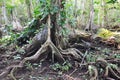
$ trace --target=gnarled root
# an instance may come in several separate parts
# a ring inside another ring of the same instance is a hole
[[[74,48],[68,48],[70,49],[62,50],[61,49],[61,53],[64,55],[72,55],[74,59],[79,60],[81,60],[83,57],[82,51],[81,53],[78,49]]]
[[[101,65],[104,70],[105,68],[104,76],[105,78],[109,78],[107,77],[118,79],[116,80],[120,79],[120,74],[119,70],[116,70],[118,69],[111,67],[113,66],[108,65],[111,63],[109,63],[104,59],[101,58],[97,60],[97,63]],[[112,74],[112,76],[109,75]]]
[[[96,67],[92,65],[88,65],[90,66],[88,67],[90,78],[91,76],[90,80],[97,80],[98,75],[98,71]]]
[[[46,41],[36,53],[32,56],[24,58],[18,65],[12,65],[6,68],[6,70],[0,74],[0,78],[4,77],[8,74],[10,73],[13,74],[15,68],[19,68],[23,67],[23,66],[25,62],[30,60],[34,60],[38,59],[38,57],[44,53],[48,48],[46,47],[50,47],[52,49],[53,53],[52,55],[55,55],[58,59],[59,60],[64,61],[64,59],[60,52],[52,42],[50,38],[50,23],[51,19],[50,21],[50,16],[49,14],[48,21],[48,37]],[[14,78],[15,78],[13,75],[11,76]],[[38,45],[39,45],[39,44],[38,43]],[[53,56],[53,58],[54,58],[54,57]]]

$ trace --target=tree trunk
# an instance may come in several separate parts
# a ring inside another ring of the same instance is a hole
[[[82,9],[81,18],[81,23],[84,23],[81,25],[85,25],[85,18],[84,20],[85,16],[84,18],[85,5],[86,0],[81,0],[81,11]]]
[[[62,38],[60,38],[60,35],[58,35],[61,28],[59,28],[63,25],[59,25],[57,21],[59,17],[61,20],[61,21],[65,21],[65,18],[61,18],[61,14],[60,13],[62,12],[58,11],[60,12],[49,15],[51,16],[51,25],[53,27],[49,30],[51,30],[51,35],[50,36],[51,40],[56,47],[59,48],[60,48],[60,44],[62,40]],[[45,34],[47,33],[47,28],[46,25],[42,32],[38,33],[38,35],[34,37],[33,42],[27,49],[27,53],[29,53],[24,56],[30,56],[34,54],[35,52],[36,51],[37,51],[46,40],[47,38],[45,37],[49,35]],[[57,0],[59,1],[54,1],[50,4],[53,5],[55,5],[53,4],[60,6],[58,7],[60,11],[62,8],[64,13],[64,4],[61,2],[64,0]],[[33,49],[33,53],[32,51]]]
[[[100,9],[98,12],[98,17],[97,15],[98,19],[97,17],[98,21],[97,19],[97,24],[100,25]]]
[[[74,9],[74,16],[76,19],[77,15],[77,2],[79,1],[75,0]]]
[[[32,9],[31,0],[26,0],[27,10],[28,16],[30,20],[32,17],[32,10],[31,12]]]
[[[11,8],[11,15],[13,28],[12,30],[15,32],[18,32],[23,30],[23,28],[20,23],[17,17],[17,12],[15,7],[13,8]],[[14,4],[14,1],[12,1],[12,4]]]
[[[87,24],[85,30],[88,31],[92,32],[92,27],[94,23],[94,5],[93,0],[91,0],[90,9],[91,7],[89,19]]]
[[[3,0],[2,10],[2,14],[3,18],[2,17],[3,23],[4,24],[8,24],[8,20],[7,16],[6,7],[5,1]]]
[[[102,8],[104,12],[103,18],[103,22],[101,23],[103,23],[103,27],[108,27],[109,26],[108,23],[108,19],[106,18],[108,18],[107,14],[106,1],[102,0]]]

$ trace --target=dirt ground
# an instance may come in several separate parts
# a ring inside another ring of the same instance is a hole
[[[72,66],[68,69],[70,70],[65,70],[65,71],[57,69],[58,70],[53,70],[55,69],[51,68],[52,67],[50,66],[55,64],[55,61],[54,63],[50,60],[52,59],[46,59],[45,61],[41,61],[40,63],[40,60],[33,62],[26,62],[24,66],[25,67],[15,69],[13,72],[13,73],[8,74],[6,77],[0,79],[1,80],[89,80],[89,78],[87,72],[87,67],[83,65],[81,66],[83,67],[78,67],[78,64],[82,63],[81,62],[74,60],[69,61],[69,64],[70,62]],[[2,73],[5,69],[7,67],[11,65],[18,64],[21,60],[22,55],[19,55],[19,53],[16,53],[14,54],[15,49],[16,48],[8,46],[10,47],[0,47],[0,73]],[[93,54],[88,56],[91,58],[96,58],[99,56],[102,56],[106,58],[113,59],[111,58],[118,59],[113,56],[114,54],[118,54],[119,56],[120,50],[117,50],[113,48],[106,46],[100,46],[102,45],[99,46],[100,50],[98,51],[94,50],[90,50],[89,53]],[[94,59],[93,60],[93,61],[88,60],[90,61],[88,62],[94,62]],[[120,62],[118,65],[120,69]],[[109,58],[108,56],[109,54]]]
[[[74,66],[70,68],[70,70],[69,71],[65,71],[63,72],[59,70],[54,71],[50,66],[54,64],[54,62],[53,64],[50,60],[46,60],[42,62],[38,61],[32,62],[27,62],[23,68],[19,68],[14,70],[13,74],[16,79],[17,80],[67,80],[71,79],[82,80],[80,76],[78,75],[81,74],[77,71],[79,70],[75,71],[75,73],[71,74],[75,69]],[[12,51],[15,52],[11,49],[7,49],[7,47],[5,48],[1,47],[0,50],[0,73],[2,73],[5,69],[7,67],[11,65],[18,64],[20,61],[20,59],[14,59],[12,55],[11,57],[12,53],[13,55]],[[1,80],[13,80],[13,77],[11,77],[11,74],[8,74],[8,76],[0,79]],[[16,53],[15,55],[17,55]]]

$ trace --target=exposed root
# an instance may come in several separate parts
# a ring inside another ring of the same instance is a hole
[[[114,71],[110,66],[109,69],[109,70],[113,75],[115,77],[118,79],[120,79],[120,74],[118,70]],[[117,73],[118,73],[118,74],[117,75]]]
[[[89,74],[91,78],[89,79],[92,80],[97,80],[98,75],[98,71],[96,67],[92,65],[89,65],[88,69],[89,67]]]
[[[32,56],[24,58],[18,65],[14,65],[7,67],[7,69],[3,72],[0,74],[0,78],[3,77],[4,77],[9,73],[11,73],[13,78],[15,79],[14,75],[13,77],[13,72],[15,68],[19,68],[23,67],[23,66],[25,62],[30,60],[34,60],[39,59],[37,58],[47,50],[45,49],[49,49],[46,47],[50,47],[52,50],[53,51],[53,55],[55,55],[59,60],[64,61],[64,59],[60,52],[52,42],[50,38],[50,24],[51,20],[50,19],[50,14],[48,17],[48,37],[46,41],[36,53]]]
[[[17,80],[13,74],[16,68],[13,68],[10,73],[10,77],[11,76],[13,80]]]
[[[101,77],[106,79],[110,78],[114,79],[115,78],[116,80],[120,80],[120,73],[118,69],[117,71],[117,69],[110,66],[109,63],[116,64],[117,62],[118,66],[120,64],[120,60],[106,60],[102,58],[98,58],[96,62],[86,63],[85,64],[85,59],[87,55],[90,48],[94,48],[95,50],[95,48],[91,46],[92,45],[88,43],[83,41],[85,45],[85,49],[89,49],[87,50],[86,50],[85,54],[84,54],[77,49],[75,48],[71,48],[64,50],[61,49],[61,47],[56,47],[52,41],[50,37],[51,36],[50,25],[51,23],[50,16],[49,14],[48,21],[48,34],[47,39],[44,40],[46,40],[44,44],[42,45],[41,46],[35,54],[29,57],[24,58],[18,65],[12,65],[8,67],[0,74],[0,78],[4,78],[6,75],[10,73],[10,77],[14,80],[17,80],[14,75],[13,72],[14,74],[15,69],[20,68],[22,68],[24,65],[26,61],[35,60],[36,60],[43,54],[47,51],[49,51],[49,49],[51,49],[50,52],[52,49],[52,61],[54,62],[55,57],[57,57],[56,59],[61,62],[65,61],[63,57],[63,55],[72,55],[72,59],[73,58],[77,60],[82,62],[81,63],[77,63],[77,67],[83,68],[83,65],[86,69],[86,65],[88,67],[88,71],[85,73],[83,74],[89,74],[90,78],[90,80],[97,80],[99,76],[100,79]],[[64,75],[65,78],[72,79],[74,80],[75,79],[71,78],[71,75],[77,71],[77,69],[75,69],[72,73],[68,75]],[[84,45],[79,44],[75,44],[70,47],[84,47]],[[103,73],[99,75],[99,73],[101,73],[98,69],[98,68],[102,69],[104,71]],[[45,69],[43,69],[40,73],[44,72]],[[31,53],[30,54],[34,52],[35,50],[34,48]],[[79,75],[81,75],[80,73]]]
[[[64,55],[72,55],[74,58],[75,59],[79,60],[82,59],[83,56],[82,51],[81,53],[78,49],[74,48],[68,48],[70,49],[62,50],[61,49],[61,53]]]
[[[103,69],[105,69],[104,77],[106,78],[109,77],[115,77],[115,79],[120,79],[120,72],[115,68],[113,69],[110,65],[109,67],[109,63],[105,60],[101,58],[97,60],[97,63],[101,65]],[[109,76],[109,74],[112,74],[112,76]]]
[[[80,66],[81,68],[81,64],[82,65],[84,61],[86,56],[87,56],[88,52],[89,51],[86,51],[82,59]]]
[[[95,61],[97,62],[88,63],[84,64],[80,64],[79,67],[84,66],[88,66],[88,71],[86,72],[90,72],[83,75],[85,75],[89,74],[90,78],[90,80],[98,80],[100,78],[108,79],[108,78],[112,80],[112,79],[119,80],[120,80],[120,71],[116,68],[115,68],[110,65],[112,63],[110,63],[106,60],[102,58],[99,58]],[[104,72],[101,73],[99,70],[101,68],[102,68]],[[113,63],[112,65],[114,65]],[[99,74],[101,75],[98,75]]]

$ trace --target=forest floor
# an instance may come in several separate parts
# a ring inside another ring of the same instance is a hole
[[[53,62],[52,63],[51,59],[47,59],[43,61],[39,61],[39,60],[34,62],[28,61],[25,63],[24,67],[15,69],[13,72],[13,73],[8,74],[7,77],[1,78],[0,80],[89,80],[88,73],[87,74],[88,68],[86,66],[82,65],[80,66],[82,67],[78,67],[79,64],[81,64],[81,62],[74,60],[74,59],[70,61],[65,63],[66,65],[60,65],[59,63]],[[120,50],[117,49],[112,46],[109,46],[105,44],[100,44],[101,43],[97,44],[98,45],[93,47],[97,47],[99,50],[90,49],[88,53],[89,57],[88,59],[86,55],[86,63],[94,63],[97,58],[98,57],[102,57],[107,60],[119,60],[120,62]],[[6,67],[10,66],[11,65],[18,64],[21,60],[22,54],[17,53],[13,52],[15,51],[15,47],[14,45],[5,47],[1,45],[0,50],[0,73],[4,71]],[[119,70],[120,72],[120,63],[119,61],[117,65]],[[83,52],[84,54],[86,50],[83,50]],[[71,64],[71,65],[66,64],[69,63]],[[118,79],[113,79],[116,80]]]

